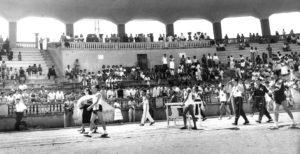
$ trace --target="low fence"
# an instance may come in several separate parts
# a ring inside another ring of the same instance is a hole
[[[17,48],[36,48],[36,43],[34,42],[17,42],[16,45]]]
[[[64,47],[62,48],[71,49],[112,49],[116,50],[125,49],[171,49],[190,48],[200,48],[209,47],[211,46],[210,41],[211,40],[201,40],[203,41],[199,41],[173,42],[147,42],[127,43],[124,42],[120,43],[109,43],[89,42],[69,42],[70,46],[68,47]],[[53,43],[49,45],[53,46]]]
[[[64,113],[63,103],[59,103],[51,104],[50,103],[44,104],[40,103],[38,104],[33,104],[27,105],[27,109],[24,113],[24,116],[29,116],[42,115],[53,114]],[[8,116],[13,116],[15,112],[15,106],[13,105],[8,105]]]

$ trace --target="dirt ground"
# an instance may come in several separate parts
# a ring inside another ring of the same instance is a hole
[[[178,153],[183,154],[191,154],[195,153],[208,154],[272,154],[300,154],[300,112],[293,112],[297,123],[297,127],[292,129],[289,126],[291,122],[286,113],[280,113],[280,128],[277,130],[270,130],[269,127],[274,124],[265,123],[259,124],[255,123],[257,116],[252,117],[248,116],[251,125],[242,126],[243,119],[238,120],[240,124],[236,127],[231,125],[233,119],[229,120],[226,118],[219,120],[216,118],[210,118],[203,122],[197,124],[202,126],[200,130],[180,130],[182,123],[180,119],[176,127],[171,121],[168,129],[166,121],[156,122],[153,127],[146,124],[143,128],[137,123],[122,125],[118,125],[108,126],[108,131],[110,138],[99,138],[102,128],[99,134],[94,134],[92,138],[85,137],[77,132],[78,128],[42,130],[34,130],[19,132],[6,132],[0,133],[0,153],[12,153],[33,154],[53,153],[57,154],[61,153],[68,154],[105,154],[109,153],[116,154],[165,154],[174,154]],[[265,122],[267,119],[263,119]]]

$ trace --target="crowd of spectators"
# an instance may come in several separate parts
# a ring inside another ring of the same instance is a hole
[[[103,34],[95,35],[97,34],[88,34],[85,39],[82,34],[71,37],[70,35],[66,35],[63,33],[60,40],[65,46],[69,46],[69,42],[100,42],[104,43],[119,42],[155,42],[153,35],[153,33],[145,34],[136,34],[135,36],[131,34],[130,35],[126,34],[125,35],[121,37],[117,34],[111,34],[110,36],[106,35],[104,38]],[[169,42],[190,41],[210,40],[210,38],[206,33],[198,32],[193,35],[192,34],[191,32],[188,32],[186,37],[182,32],[180,35],[174,34],[176,35],[170,35],[160,34],[157,41],[160,42]]]

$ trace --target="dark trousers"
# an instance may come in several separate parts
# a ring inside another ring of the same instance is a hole
[[[43,50],[43,45],[44,44],[40,43],[40,50]]]
[[[236,108],[235,111],[236,109],[235,114],[236,114],[235,117],[235,123],[238,123],[238,120],[241,115],[245,121],[246,122],[248,122],[248,120],[243,109],[243,98],[241,97],[235,97],[234,99],[234,103]]]
[[[200,114],[198,113],[199,111],[198,110],[198,106],[200,105],[200,113],[202,117],[202,118],[206,118],[206,117],[203,110],[201,109],[201,105],[203,104],[197,104],[196,103],[195,109],[196,107],[195,114],[196,115]],[[199,102],[199,100],[195,100],[195,102]]]
[[[269,113],[266,108],[266,102],[264,96],[261,96],[257,97],[257,95],[255,98],[255,102],[258,104],[259,108],[259,117],[258,121],[261,121],[264,114],[265,115],[266,115],[268,119],[272,119]]]
[[[15,128],[16,130],[20,130],[20,126],[23,115],[23,112],[16,112],[16,119]]]
[[[183,112],[183,116],[184,126],[186,126],[186,115],[188,111],[189,113],[192,117],[194,125],[195,128],[196,126],[196,118],[195,118],[193,105],[188,105],[190,106],[185,107]]]

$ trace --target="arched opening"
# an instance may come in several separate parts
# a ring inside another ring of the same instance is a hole
[[[269,17],[270,27],[272,36],[273,34],[274,36],[277,30],[280,33],[278,34],[282,34],[283,30],[283,28],[288,35],[293,28],[294,33],[300,33],[300,21],[299,23],[300,16],[300,12],[291,12],[289,13],[284,13],[274,14]]]
[[[117,34],[117,25],[114,23],[108,20],[102,19],[82,19],[74,23],[74,36],[79,36],[82,34],[85,39],[88,34],[97,34],[95,35],[99,36],[99,34],[103,34],[103,39],[106,36],[110,37],[112,33],[113,34]]]
[[[153,38],[154,42],[158,41],[159,35],[161,34],[165,34],[166,32],[166,25],[163,23],[159,21],[155,20],[145,20],[139,19],[141,20],[132,20],[126,23],[125,28],[126,33],[127,33],[130,37],[131,33],[134,38],[136,35],[143,34],[146,36],[151,33],[153,34]]]
[[[27,17],[22,19],[17,22],[17,41],[20,42],[35,42],[35,33],[39,33],[39,37],[42,38],[48,38],[50,42],[57,42],[60,40],[60,36],[65,32],[65,24],[62,22],[54,18],[46,17]]]
[[[7,40],[5,39],[8,38],[8,37],[9,33],[8,35],[9,29],[9,22],[4,18],[0,17],[0,36],[3,40]]]
[[[241,35],[242,33],[245,37],[249,37],[249,33],[259,33],[257,34],[261,35],[261,27],[260,20],[257,18],[250,16],[246,16],[248,17],[238,17],[226,18],[221,21],[222,29],[222,31],[223,39],[226,34],[227,34],[229,38],[236,38],[238,33]]]
[[[213,26],[211,22],[207,20],[201,19],[181,19],[183,20],[178,20],[175,22],[174,23],[174,33],[178,35],[176,36],[180,36],[182,32],[185,37],[189,36],[188,35],[188,32],[191,32],[192,37],[195,33],[199,32],[204,33],[206,33],[210,38],[214,38],[213,31]]]

